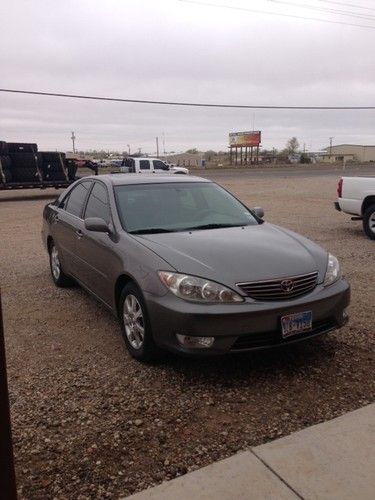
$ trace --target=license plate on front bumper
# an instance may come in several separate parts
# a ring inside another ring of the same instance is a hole
[[[307,312],[296,313],[281,317],[282,336],[285,338],[294,335],[312,330],[312,311],[305,311]]]

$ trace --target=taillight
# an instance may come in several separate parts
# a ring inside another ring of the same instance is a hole
[[[337,192],[338,198],[341,198],[342,196],[342,192],[343,180],[341,177],[340,180],[338,182],[337,188]]]

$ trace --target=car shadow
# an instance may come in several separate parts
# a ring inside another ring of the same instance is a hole
[[[194,358],[171,354],[167,354],[161,363],[154,367],[163,370],[172,370],[177,374],[193,381],[197,381],[203,378],[207,384],[226,386],[237,385],[242,382],[248,386],[249,377],[258,378],[271,378],[280,374],[291,375],[298,373],[302,369],[312,367],[316,369],[326,367],[329,362],[334,359],[339,343],[335,338],[327,336],[304,341],[298,344],[258,351],[239,353],[232,353],[222,356]]]

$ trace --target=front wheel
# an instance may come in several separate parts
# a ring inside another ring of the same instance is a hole
[[[363,220],[363,228],[366,234],[370,239],[375,240],[375,204],[373,204],[366,209],[364,213]]]
[[[140,361],[147,362],[156,361],[162,353],[154,341],[148,316],[145,303],[142,294],[138,288],[134,283],[128,283],[124,288],[120,296],[119,309],[119,314],[124,340],[128,350],[132,357]]]

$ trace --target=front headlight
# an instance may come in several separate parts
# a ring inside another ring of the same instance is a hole
[[[341,272],[340,265],[337,258],[333,255],[332,254],[328,254],[328,261],[327,268],[324,281],[323,284],[324,286],[328,286],[332,284],[338,280],[341,276]]]
[[[159,271],[158,274],[161,281],[169,290],[177,296],[188,301],[210,303],[237,303],[245,301],[240,295],[228,288],[215,282],[193,276],[171,272]]]

